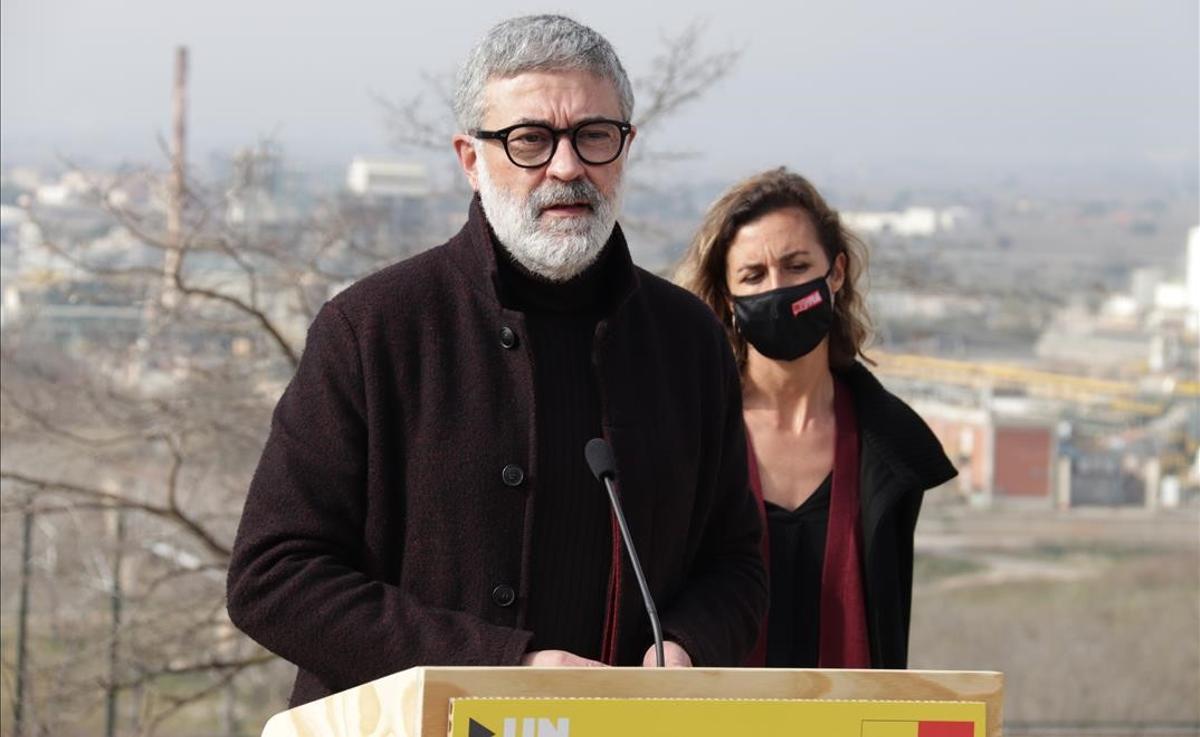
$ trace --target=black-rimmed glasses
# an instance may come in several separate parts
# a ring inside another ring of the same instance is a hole
[[[512,163],[521,168],[538,168],[548,163],[555,155],[560,137],[565,134],[569,135],[573,149],[580,160],[589,165],[602,165],[614,161],[622,152],[625,141],[632,129],[631,123],[613,120],[602,119],[582,122],[570,128],[557,129],[541,124],[520,124],[493,131],[477,130],[471,134],[476,138],[502,141],[508,157]]]

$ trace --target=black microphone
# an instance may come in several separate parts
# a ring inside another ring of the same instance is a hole
[[[657,667],[665,667],[663,636],[659,618],[624,516],[613,482],[616,477],[615,462],[610,445],[602,438],[594,438],[585,445],[585,457],[590,469],[597,479],[605,485],[611,505],[617,519],[621,534],[637,580],[651,624],[655,643]]]

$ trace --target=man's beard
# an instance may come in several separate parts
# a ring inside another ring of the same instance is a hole
[[[549,179],[531,192],[525,200],[495,185],[490,178],[481,152],[476,158],[479,192],[484,212],[498,240],[515,261],[532,273],[550,281],[559,282],[570,280],[596,261],[612,233],[621,196],[621,188],[619,184],[611,200],[604,197],[594,185],[583,179],[566,182]],[[590,214],[571,218],[540,217],[544,209],[551,206],[586,203],[592,208]]]

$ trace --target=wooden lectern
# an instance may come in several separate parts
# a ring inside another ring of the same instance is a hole
[[[1001,737],[1003,674],[996,672],[846,670],[588,668],[459,667],[419,667],[397,673],[276,715],[267,723],[262,737],[575,737],[707,737],[711,735],[827,737]]]

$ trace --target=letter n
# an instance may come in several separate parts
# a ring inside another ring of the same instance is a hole
[[[537,737],[569,737],[569,719],[565,718],[557,718],[557,724],[546,718],[539,718],[538,723]]]

